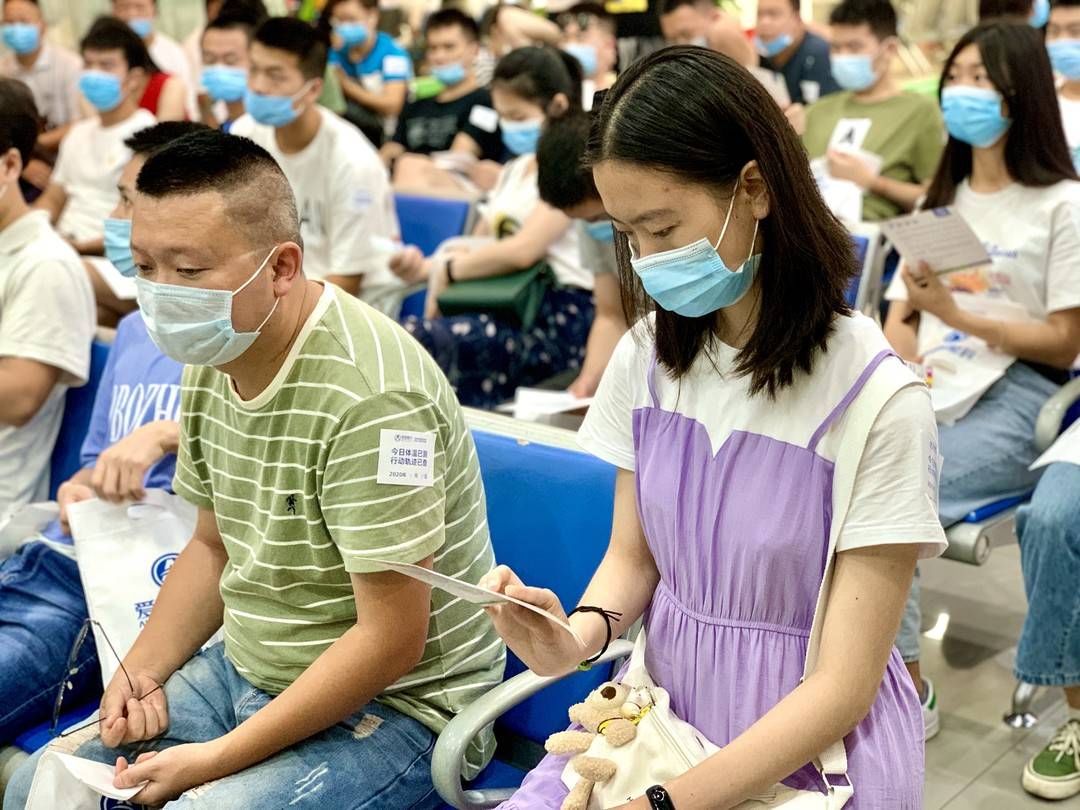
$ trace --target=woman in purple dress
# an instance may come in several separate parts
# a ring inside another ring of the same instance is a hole
[[[855,269],[850,238],[824,205],[812,181],[804,151],[779,109],[750,74],[727,58],[700,48],[670,48],[632,65],[610,92],[595,123],[589,152],[597,187],[617,230],[617,251],[627,313],[637,325],[619,344],[580,434],[583,447],[618,467],[612,541],[581,603],[621,614],[611,629],[621,634],[642,616],[648,641],[646,664],[653,679],[670,693],[672,708],[722,749],[664,787],[667,797],[637,799],[625,808],[729,809],[780,781],[802,790],[826,790],[823,778],[809,763],[840,739],[845,741],[853,808],[920,808],[922,803],[923,735],[920,704],[893,642],[917,558],[939,554],[946,544],[936,513],[938,464],[935,423],[926,387],[892,354],[877,325],[847,308],[844,295]],[[498,630],[512,650],[539,674],[562,674],[603,649],[608,620],[596,612],[574,613],[570,619],[585,645],[522,608],[490,608]],[[558,808],[568,790],[560,778],[567,759],[549,756],[528,777],[506,809]],[[817,666],[802,680],[811,625],[833,525],[837,544]],[[501,566],[484,583],[564,616],[553,593],[527,586]],[[833,494],[834,470],[853,480],[849,508]]]

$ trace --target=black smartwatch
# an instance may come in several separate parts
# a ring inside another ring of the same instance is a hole
[[[661,785],[656,785],[647,789],[645,796],[649,800],[652,810],[675,810],[675,807],[667,791]]]

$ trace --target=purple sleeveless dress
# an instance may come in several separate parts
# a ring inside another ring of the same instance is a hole
[[[634,410],[633,424],[639,516],[661,579],[644,617],[649,640],[646,664],[655,681],[670,692],[673,710],[721,747],[736,738],[796,687],[801,679],[819,586],[822,579],[831,525],[833,463],[816,453],[818,443],[890,353],[882,352],[873,359],[803,447],[751,432],[733,431],[716,454],[703,423],[660,407],[654,384],[655,359],[648,379],[652,405]],[[846,810],[917,810],[923,805],[923,723],[918,697],[895,647],[871,712],[846,739],[850,779],[856,791]],[[514,797],[502,805],[502,810],[558,808],[567,793],[560,776],[569,758],[548,756],[527,778]],[[810,763],[784,781],[793,788],[824,790],[824,784]]]

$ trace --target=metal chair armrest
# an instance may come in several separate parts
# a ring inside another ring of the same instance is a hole
[[[471,806],[461,783],[463,758],[469,745],[481,731],[511,709],[547,686],[575,673],[571,672],[562,676],[544,677],[525,671],[505,681],[476,700],[453,718],[439,736],[434,749],[432,761],[432,775],[435,788],[444,801],[460,810]],[[608,663],[629,656],[633,650],[633,643],[623,639],[615,640],[597,663]]]
[[[1080,397],[1080,377],[1066,384],[1044,404],[1037,419],[1035,431],[1035,441],[1038,452],[1042,453],[1056,440],[1061,431],[1063,421],[1067,411]]]

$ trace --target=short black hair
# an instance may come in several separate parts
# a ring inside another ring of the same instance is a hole
[[[673,12],[682,7],[686,6],[695,7],[695,8],[705,6],[713,7],[716,5],[710,0],[661,0],[658,6],[658,12],[659,16],[664,16]]]
[[[248,241],[253,249],[271,243],[292,241],[300,244],[299,221],[294,194],[281,168],[266,150],[249,139],[227,134],[211,127],[202,127],[159,148],[151,154],[139,174],[136,185],[139,194],[156,199],[216,192],[225,198],[227,216]]]
[[[598,20],[605,29],[614,34],[617,26],[614,16],[609,13],[601,3],[587,1],[577,3],[556,16],[556,21],[563,30],[569,21],[583,17],[592,17]],[[580,29],[586,27],[579,22]]]
[[[269,16],[261,0],[254,0],[254,2],[240,2],[236,0],[229,0],[218,15],[206,25],[204,31],[213,29],[222,30],[239,30],[243,32],[249,43],[253,38],[255,30],[265,22]]]
[[[879,41],[897,36],[897,14],[890,0],[843,0],[831,12],[829,21],[831,25],[859,26],[865,24]]]
[[[432,13],[424,24],[424,32],[425,36],[432,30],[457,26],[461,28],[469,42],[476,42],[480,37],[479,27],[475,19],[457,8],[445,8]]]
[[[979,21],[986,21],[1001,18],[1021,18],[1025,20],[1032,15],[1033,7],[1033,0],[980,0],[979,7]]]
[[[142,129],[125,139],[124,145],[136,155],[147,155],[168,144],[191,133],[207,129],[206,125],[198,122],[188,121],[164,121]]]
[[[160,70],[151,57],[143,40],[123,21],[111,16],[101,16],[93,23],[80,43],[80,52],[85,54],[87,50],[103,51],[112,50],[122,50],[129,69],[140,68],[150,73],[156,73]]]
[[[587,149],[591,123],[589,114],[582,112],[551,121],[545,128],[537,146],[536,158],[538,169],[537,183],[541,200],[555,208],[563,210],[600,197],[591,170],[584,161]]]
[[[1052,8],[1063,7],[1076,7],[1080,6],[1080,0],[1052,0]]]
[[[11,78],[0,78],[0,155],[13,148],[18,151],[24,167],[29,163],[38,136],[40,117],[30,88],[21,81]]]
[[[291,53],[298,57],[300,70],[306,79],[322,78],[326,71],[329,49],[329,43],[326,34],[309,24],[298,19],[283,17],[270,17],[254,32],[254,41],[267,47]]]

